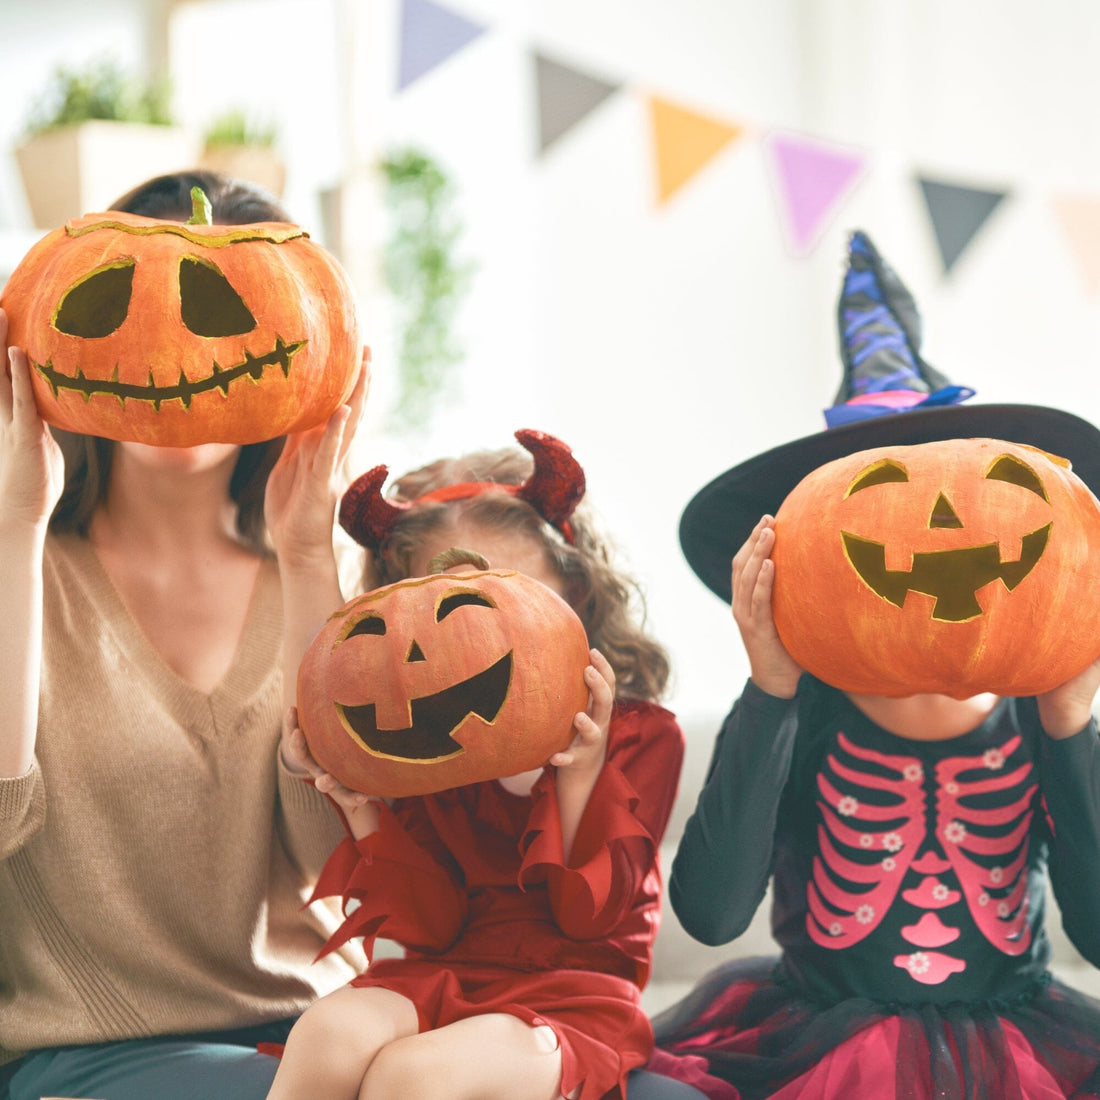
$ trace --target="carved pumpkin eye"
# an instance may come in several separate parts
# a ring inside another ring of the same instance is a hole
[[[986,478],[992,480],[999,480],[1020,486],[1038,495],[1045,501],[1049,501],[1048,495],[1038,475],[1025,463],[1016,457],[1008,455],[1003,455],[996,460],[986,474]]]
[[[189,256],[181,258],[179,268],[179,286],[181,306],[181,317],[185,326],[196,335],[210,338],[245,334],[256,327],[256,321],[251,312],[223,274],[210,262]]]
[[[375,615],[369,615],[361,620],[349,631],[344,640],[348,638],[365,635],[385,636],[386,632],[386,626],[383,618]]]
[[[845,494],[846,498],[862,490],[880,484],[909,482],[908,472],[899,464],[889,459],[885,459],[872,465],[863,471],[850,486]]]
[[[119,328],[126,318],[130,305],[135,261],[128,257],[94,270],[75,284],[63,295],[53,318],[53,326],[59,331],[68,335],[91,339],[105,337]]]
[[[447,595],[441,600],[436,612],[436,622],[441,621],[458,608],[464,606],[480,606],[495,609],[495,605],[484,595],[474,592],[460,592]]]

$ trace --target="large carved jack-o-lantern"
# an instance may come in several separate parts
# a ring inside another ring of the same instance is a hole
[[[556,593],[525,575],[508,571],[482,570],[406,579],[350,601],[329,619],[303,657],[297,683],[299,722],[315,760],[346,786],[368,794],[394,797],[422,794],[515,774],[541,766],[572,741],[574,716],[588,704],[583,671],[589,662],[586,632],[574,612]]]
[[[823,465],[803,479],[785,499],[776,516],[774,616],[781,639],[798,665],[827,682],[854,693],[896,696],[935,691],[962,699],[987,690],[1006,695],[1032,695],[1054,688],[1083,670],[1100,652],[1100,505],[1065,461],[1030,447],[989,439],[967,439],[861,451]]]
[[[359,366],[361,352],[352,289],[340,266],[298,226],[276,222],[234,226],[162,221],[119,212],[86,215],[48,234],[31,249],[11,275],[0,304],[9,315],[9,342],[27,350],[39,413],[52,424],[75,432],[167,446],[188,446],[208,442],[253,443],[312,426],[326,419],[350,394]]]

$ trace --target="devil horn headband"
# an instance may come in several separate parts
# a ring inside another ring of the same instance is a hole
[[[433,490],[411,502],[399,502],[386,499],[381,491],[389,470],[385,465],[377,466],[363,474],[351,484],[342,499],[339,514],[340,525],[358,544],[375,551],[388,540],[398,519],[414,505],[425,502],[446,502],[472,497],[488,491],[506,492],[527,502],[572,544],[573,534],[569,519],[585,492],[585,473],[567,445],[549,434],[522,428],[514,437],[534,458],[534,471],[522,485],[511,485],[495,482],[463,482]]]

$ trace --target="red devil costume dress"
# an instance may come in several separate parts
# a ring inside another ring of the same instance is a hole
[[[375,936],[395,940],[406,948],[406,958],[378,960],[353,985],[383,985],[415,1003],[422,1031],[487,1012],[505,1012],[553,1028],[563,1052],[562,1095],[579,1086],[582,1100],[624,1095],[627,1071],[644,1064],[652,1047],[652,1029],[638,1002],[650,970],[651,945],[658,926],[660,882],[656,851],[674,801],[683,752],[683,736],[672,714],[652,703],[625,703],[614,707],[607,759],[582,817],[569,867],[563,863],[561,830],[551,768],[545,771],[528,797],[511,794],[495,781],[397,801],[381,808],[381,829],[356,843],[348,837],[332,855],[319,881],[316,896],[343,895],[347,918],[328,945],[329,951],[353,936],[363,936],[368,955]]]
[[[714,1098],[737,1095],[685,1068],[691,1066],[736,1085],[743,1097],[978,1098],[998,1099],[1100,1095],[1100,1004],[1050,978],[1050,947],[1043,928],[1045,874],[1048,867],[1067,933],[1084,956],[1100,965],[1100,742],[1095,721],[1074,737],[1058,742],[1042,733],[1034,700],[1002,700],[984,723],[961,737],[931,743],[900,738],[878,727],[837,690],[803,675],[796,700],[776,700],[749,683],[719,735],[706,787],[678,851],[670,883],[674,909],[687,930],[706,943],[728,942],[746,929],[772,873],[774,879],[773,932],[784,952],[779,961],[745,959],[718,968],[683,1002],[654,1022],[662,1049],[692,1058],[672,1070],[659,1054],[652,1065],[690,1080]]]

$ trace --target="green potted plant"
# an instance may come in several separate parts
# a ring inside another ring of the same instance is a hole
[[[398,336],[398,389],[392,413],[394,423],[403,429],[426,430],[439,402],[453,384],[453,368],[461,361],[462,351],[455,333],[455,322],[473,272],[472,264],[456,256],[456,244],[464,229],[455,201],[456,189],[445,169],[429,154],[417,148],[397,148],[380,160],[389,230],[382,257],[385,283],[394,301]]]
[[[274,124],[255,119],[242,110],[236,109],[226,112],[214,120],[205,131],[201,163],[203,167],[255,183],[263,187],[276,197],[282,197],[285,184],[285,162],[277,147],[277,129]]]
[[[197,142],[187,130],[172,124],[167,83],[163,80],[142,81],[125,73],[115,60],[99,60],[80,70],[59,65],[31,110],[22,143],[15,150],[33,220],[37,227],[50,228],[88,212],[100,210],[125,191],[151,176],[192,166],[197,158]]]

